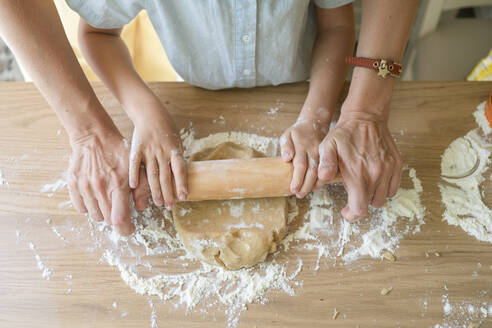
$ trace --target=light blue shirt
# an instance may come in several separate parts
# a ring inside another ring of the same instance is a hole
[[[312,49],[316,36],[316,21],[314,7],[311,0],[73,0],[66,0],[69,6],[78,13],[89,24],[98,28],[117,28],[129,23],[142,9],[146,10],[172,65],[178,74],[188,83],[208,89],[218,89],[236,87],[249,87],[280,84],[307,80],[309,76]],[[323,8],[334,8],[351,2],[354,0],[313,0],[316,5]]]

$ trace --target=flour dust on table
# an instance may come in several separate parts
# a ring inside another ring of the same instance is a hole
[[[125,283],[137,293],[149,297],[155,296],[178,307],[209,313],[218,309],[226,314],[228,327],[237,327],[241,313],[246,310],[249,303],[265,304],[272,298],[274,290],[294,296],[297,289],[302,288],[301,272],[309,271],[315,273],[321,269],[352,262],[367,256],[380,259],[392,257],[402,238],[409,234],[418,232],[424,221],[425,210],[420,201],[422,187],[414,169],[406,169],[403,183],[396,196],[380,209],[371,209],[368,218],[349,225],[339,214],[346,202],[346,196],[342,184],[333,184],[312,193],[305,199],[299,200],[294,197],[287,197],[287,224],[285,236],[276,247],[276,251],[254,267],[231,270],[196,260],[196,255],[190,253],[177,233],[171,212],[152,206],[141,212],[132,211],[132,219],[136,226],[136,232],[129,238],[120,237],[110,226],[90,221],[90,234],[98,248],[103,250],[102,261],[118,268]],[[227,142],[253,149],[267,156],[276,156],[279,148],[278,139],[238,132],[218,133],[196,140],[193,129],[181,131],[185,156],[188,160],[194,154]],[[315,252],[317,259],[314,263],[306,263],[303,258],[307,252]]]
[[[453,141],[443,153],[441,164],[441,174],[447,183],[439,184],[442,200],[445,206],[445,210],[443,214],[443,219],[450,224],[461,227],[466,232],[479,240],[492,243],[492,211],[483,200],[483,195],[487,193],[491,178],[484,176],[489,168],[492,145],[492,131],[485,117],[484,108],[486,103],[481,103],[474,114],[478,127],[470,131],[464,136]]]
[[[5,178],[3,174],[1,168],[0,171],[0,186],[7,186],[8,188],[9,184],[8,182]]]

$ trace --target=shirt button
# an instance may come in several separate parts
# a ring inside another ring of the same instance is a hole
[[[250,75],[251,71],[248,69],[244,69],[243,72],[243,74],[247,76]]]
[[[244,42],[249,42],[250,40],[250,36],[246,34],[242,36],[243,43]]]

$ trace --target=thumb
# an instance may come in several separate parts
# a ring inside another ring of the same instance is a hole
[[[288,162],[292,160],[295,152],[293,143],[291,137],[291,135],[289,131],[287,131],[281,136],[280,140],[281,154],[282,159],[286,162]]]
[[[330,138],[326,139],[320,144],[319,149],[320,160],[318,168],[318,180],[329,181],[334,179],[338,171],[338,157],[336,144],[334,139]]]

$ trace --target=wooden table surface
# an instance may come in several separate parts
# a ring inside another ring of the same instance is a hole
[[[467,326],[473,315],[462,314],[456,319],[445,318],[443,311],[444,294],[452,305],[483,304],[492,305],[492,247],[441,221],[443,208],[438,187],[441,155],[450,142],[476,127],[472,114],[478,104],[486,99],[492,88],[492,83],[466,82],[401,82],[396,84],[390,126],[405,162],[416,170],[424,189],[422,200],[427,209],[426,222],[421,232],[403,239],[396,253],[398,260],[392,263],[371,259],[363,259],[351,265],[339,265],[321,270],[315,275],[310,271],[302,272],[298,278],[304,281],[303,288],[296,288],[296,296],[274,295],[269,303],[251,305],[241,316],[239,327],[428,327],[438,324],[452,326]],[[0,327],[150,327],[150,310],[147,298],[136,294],[123,282],[116,268],[98,262],[100,256],[87,250],[91,238],[59,239],[54,232],[52,226],[61,226],[65,231],[76,230],[86,224],[86,218],[69,208],[58,208],[59,203],[68,200],[66,188],[50,197],[40,191],[42,185],[58,180],[66,167],[70,151],[66,135],[56,117],[33,85],[21,83],[0,83],[0,169],[8,184],[0,185]],[[207,91],[178,83],[152,83],[151,87],[172,112],[179,127],[188,127],[191,121],[198,137],[221,131],[241,131],[276,137],[296,119],[307,90],[307,83],[243,90]],[[220,310],[206,314],[177,309],[154,298],[159,327],[225,327],[226,316]],[[101,84],[94,84],[97,95],[126,137],[131,136],[131,124],[116,101]],[[42,279],[35,257],[36,253],[53,271],[50,281]],[[395,288],[387,297],[380,296],[380,290],[390,284]],[[424,256],[426,250],[437,250],[442,256],[428,258]],[[315,254],[303,256],[305,265],[313,264]],[[267,112],[274,107],[280,108],[275,120]],[[481,327],[492,327],[491,312]],[[331,319],[334,307],[342,313],[335,321]],[[221,114],[226,124],[212,124]]]

